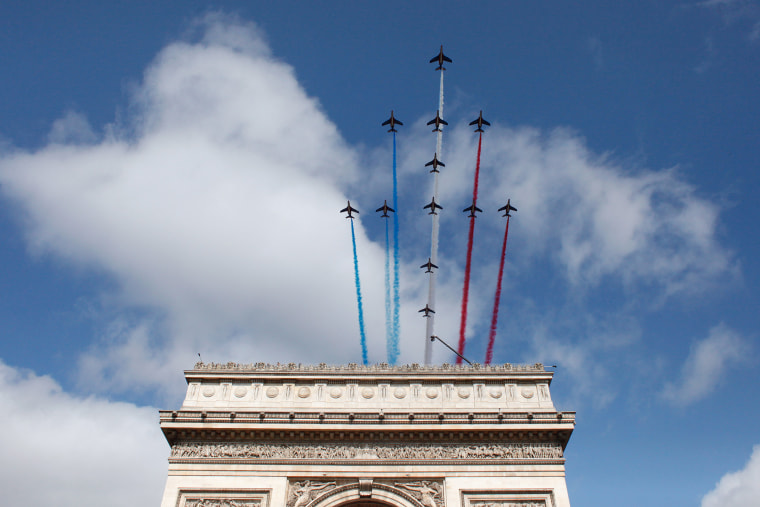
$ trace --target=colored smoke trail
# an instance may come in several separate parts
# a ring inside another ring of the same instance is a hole
[[[397,161],[396,132],[393,132],[393,208],[397,211],[393,213],[393,311],[391,339],[388,348],[388,361],[390,365],[395,365],[399,352],[400,320],[399,271],[399,235],[397,177]]]
[[[505,254],[507,243],[509,224],[509,215],[507,219],[501,254],[500,265],[496,291],[495,293],[494,304],[490,329],[488,345],[485,360],[485,364],[490,364],[492,360],[494,342],[496,333],[498,316],[500,300],[502,288],[502,282],[505,260]]]
[[[469,229],[467,251],[462,302],[459,339],[458,348],[458,353],[464,356],[465,342],[465,334],[468,306],[469,287],[471,268],[471,263],[474,233],[475,219],[475,213],[474,209],[471,213]],[[482,141],[482,132],[479,136],[476,166],[473,191],[473,206],[475,206],[477,201],[478,191],[479,172]],[[457,357],[456,364],[461,364],[462,360],[461,357]]]
[[[351,228],[355,277],[355,281],[357,297],[358,315],[360,331],[360,340],[362,352],[362,360],[364,365],[368,365],[368,356],[364,322],[363,308],[362,301],[357,252],[355,234],[353,220],[351,220]]]
[[[385,305],[386,331],[386,338],[387,350],[389,361],[392,354],[392,343],[393,339],[392,320],[391,297],[390,270],[390,253],[389,230],[388,220],[386,218],[385,223],[385,243],[386,247],[385,252]]]
[[[435,334],[434,324],[435,322],[435,314],[430,314],[426,321],[424,364],[431,364],[432,360],[432,344],[429,338]],[[430,261],[436,265],[438,261],[437,257],[439,237],[439,215],[434,213],[432,222],[431,245]],[[430,309],[435,309],[435,295],[436,279],[437,273],[434,271],[429,274],[429,282],[428,305]],[[444,71],[440,70],[439,103],[438,110],[441,118],[443,118],[444,110]],[[443,158],[442,151],[442,133],[443,125],[441,125],[437,134],[436,147],[436,153],[438,157]],[[438,172],[434,172],[434,190],[433,194],[436,202],[439,202],[438,187]]]

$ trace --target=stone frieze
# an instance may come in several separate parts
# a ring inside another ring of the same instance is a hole
[[[563,455],[562,446],[557,443],[525,443],[469,445],[427,445],[423,444],[411,445],[363,445],[319,444],[294,445],[290,444],[228,443],[214,443],[186,442],[172,445],[171,458],[229,458],[275,460],[301,459],[318,460],[496,460],[523,459],[561,459]]]

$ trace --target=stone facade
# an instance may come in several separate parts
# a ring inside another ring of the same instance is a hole
[[[160,412],[160,425],[171,447],[168,476],[162,507],[313,507],[389,505],[411,507],[568,507],[563,453],[575,425],[575,412],[556,412],[549,391],[552,374],[541,365],[457,366],[336,366],[209,364],[199,363],[185,374],[189,386],[181,410]]]

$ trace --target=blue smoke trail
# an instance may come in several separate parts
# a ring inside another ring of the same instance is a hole
[[[358,313],[360,332],[360,337],[362,353],[362,360],[364,365],[368,365],[368,356],[366,339],[364,323],[364,319],[359,274],[358,260],[356,247],[356,243],[353,220],[351,220],[351,228],[354,264],[355,276],[355,281],[357,296]]]
[[[399,352],[400,319],[399,315],[400,309],[399,284],[399,229],[398,216],[399,212],[398,203],[397,180],[397,162],[396,135],[394,131],[393,136],[393,197],[394,209],[398,210],[393,214],[394,226],[393,250],[394,266],[393,295],[393,328],[391,346],[389,352],[389,365],[395,365]]]
[[[390,252],[389,229],[389,224],[387,218],[385,221],[385,243],[386,247],[385,254],[385,305],[386,327],[386,337],[387,351],[389,362],[392,355],[392,344],[393,340],[391,300],[390,267]]]

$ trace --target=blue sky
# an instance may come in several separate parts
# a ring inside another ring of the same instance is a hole
[[[759,496],[757,309],[760,305],[757,232],[760,3],[747,0],[710,0],[702,2],[534,2],[428,3],[288,2],[34,3],[6,2],[0,8],[0,257],[0,393],[10,416],[3,422],[3,489],[28,500],[25,476],[47,477],[56,488],[34,490],[32,503],[92,504],[126,472],[142,487],[119,490],[123,505],[160,500],[168,454],[154,411],[179,406],[183,391],[182,369],[191,367],[200,351],[205,361],[358,363],[360,357],[349,225],[337,212],[348,198],[362,212],[356,223],[371,362],[385,361],[383,293],[384,228],[372,211],[390,196],[391,139],[380,125],[392,108],[404,123],[398,135],[401,268],[401,362],[421,362],[425,326],[417,311],[426,301],[427,280],[418,268],[429,256],[430,222],[420,207],[430,199],[432,181],[423,166],[436,149],[427,123],[438,105],[438,75],[427,62],[441,43],[453,61],[445,75],[445,129],[441,181],[441,245],[436,332],[453,344],[457,339],[467,231],[463,208],[470,203],[477,139],[467,125],[481,109],[493,126],[484,134],[471,292],[466,356],[483,361],[504,222],[494,211],[509,197],[519,210],[512,219],[494,362],[558,364],[552,391],[558,409],[578,411],[578,425],[566,451],[568,488],[574,505],[604,505],[613,494],[617,505],[742,505]],[[436,346],[434,362],[454,361]],[[79,440],[99,442],[82,455]]]

